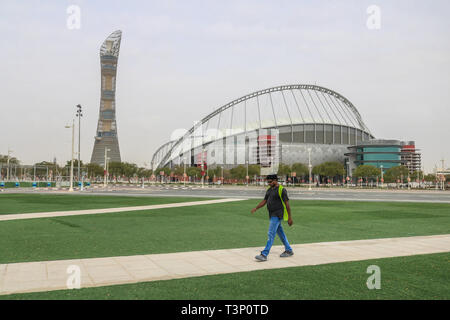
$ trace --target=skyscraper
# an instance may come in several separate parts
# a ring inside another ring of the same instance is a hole
[[[110,35],[103,43],[100,49],[101,77],[101,97],[98,123],[94,146],[91,158],[91,163],[96,163],[104,166],[105,156],[105,149],[108,149],[108,154],[109,162],[120,162],[121,158],[118,141],[116,119],[116,106],[115,102],[116,84],[117,66],[122,32],[118,30]]]

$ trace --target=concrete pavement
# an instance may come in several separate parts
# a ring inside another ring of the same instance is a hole
[[[279,254],[285,249],[280,246],[273,246],[267,262],[258,262],[253,258],[263,249],[261,247],[155,254],[129,256],[20,263],[0,264],[0,294],[5,294],[59,290],[68,288],[78,271],[81,288],[181,278],[278,268],[313,265],[393,257],[446,252],[450,252],[450,233],[445,235],[423,236],[347,241],[326,242],[292,245],[295,255],[287,258],[280,258]]]
[[[8,214],[0,215],[0,221],[41,218],[43,218],[66,216],[83,215],[121,212],[138,211],[158,209],[201,205],[238,201],[246,199],[231,198],[227,199],[208,200],[200,201],[185,202],[164,204],[154,205],[140,206],[124,207],[112,208],[100,209],[78,210],[65,211],[47,212],[32,213],[16,214]]]

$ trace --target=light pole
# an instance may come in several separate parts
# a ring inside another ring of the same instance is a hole
[[[312,174],[311,156],[311,148],[308,148],[308,153],[309,163],[308,168],[309,166],[309,186],[308,190],[312,190],[311,186],[312,180],[311,174]]]
[[[65,128],[72,128],[72,146],[71,161],[70,178],[70,183],[69,192],[73,192],[73,169],[74,151],[74,122],[75,120],[73,118],[72,126],[65,126]]]
[[[204,163],[203,158],[205,149],[203,147],[201,155],[201,167],[202,181],[201,179],[202,188],[204,188]]]
[[[408,176],[407,180],[408,184],[408,189],[410,189],[410,162],[407,162]]]
[[[107,183],[107,172],[108,174],[107,168],[108,170],[107,165],[107,152],[111,150],[106,147],[105,147],[104,164],[104,187],[106,187]]]
[[[383,165],[380,165],[381,175],[381,187],[383,188],[384,179],[383,176]]]
[[[109,160],[111,160],[111,158],[109,157],[106,158],[107,164],[106,168],[107,174],[107,185],[109,182]]]
[[[247,159],[246,164],[246,174],[247,188],[249,184],[248,166],[249,164]]]
[[[422,169],[422,182],[424,182],[420,185],[424,188],[425,188],[425,178],[424,180],[425,168],[423,164]]]
[[[224,185],[224,177],[223,170],[223,166],[221,166],[222,175],[221,179],[222,177],[222,185]]]
[[[10,170],[9,161],[10,163],[10,156],[13,151],[14,150],[10,150],[8,146],[7,161],[7,182],[9,182]]]
[[[437,165],[435,163],[435,169],[434,167],[435,175],[435,189],[438,190],[438,180],[439,182],[438,177],[437,171],[438,173],[437,169]]]
[[[187,159],[185,157],[184,159],[184,174],[183,174],[184,188],[186,185],[186,163]]]
[[[143,174],[142,181],[142,187],[144,190],[145,186],[145,174]],[[147,163],[144,162],[143,165],[144,163],[144,172],[146,171]]]
[[[76,116],[77,116],[79,120],[78,131],[78,181],[80,181],[80,153],[81,127],[81,117],[83,116],[81,108],[82,108],[80,104],[79,104],[75,107],[77,107]]]

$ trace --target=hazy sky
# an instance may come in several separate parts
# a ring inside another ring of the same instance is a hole
[[[100,82],[99,47],[111,32],[120,29],[123,33],[119,59],[116,97],[118,134],[122,160],[142,166],[150,161],[154,151],[169,139],[172,132],[179,128],[189,129],[193,124],[215,109],[234,99],[254,91],[283,84],[317,84],[339,92],[356,106],[366,124],[377,138],[414,140],[421,151],[426,171],[431,171],[444,157],[450,166],[450,1],[360,1],[265,1],[261,0],[245,1],[181,1],[18,1],[0,0],[0,34],[2,41],[0,53],[0,113],[1,117],[0,154],[6,154],[9,146],[24,164],[56,158],[60,164],[69,159],[71,150],[71,131],[63,127],[74,119],[77,103],[83,106],[81,157],[84,162],[90,162],[99,112]],[[380,29],[369,29],[367,7],[374,4],[381,10]],[[72,5],[80,7],[80,29],[69,29],[67,8]]]

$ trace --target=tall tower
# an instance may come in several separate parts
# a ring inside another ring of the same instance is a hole
[[[95,163],[103,165],[105,160],[105,148],[109,149],[108,156],[110,162],[120,162],[121,160],[117,134],[116,117],[116,108],[115,99],[117,66],[122,32],[119,29],[110,35],[103,43],[100,49],[101,77],[101,95],[99,117],[94,146],[91,158],[91,163]]]

